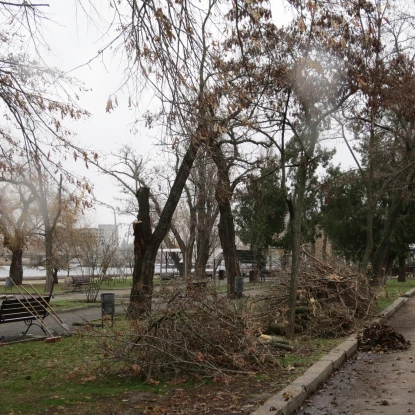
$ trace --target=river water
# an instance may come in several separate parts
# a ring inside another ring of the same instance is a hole
[[[23,279],[46,279],[46,270],[42,267],[33,268],[27,266],[23,266]],[[69,272],[69,276],[88,274],[90,270],[86,267],[85,268],[79,267],[73,267]],[[10,266],[4,265],[0,267],[0,280],[5,280],[9,275]],[[68,270],[63,270],[58,273],[58,279],[62,279],[68,276]],[[107,274],[115,274],[119,273],[119,269],[113,268],[107,269]],[[131,274],[130,270],[126,268],[125,273],[127,274]]]
[[[40,280],[46,278],[46,271],[44,268],[40,267],[35,268],[27,266],[23,266],[23,279],[35,279]],[[69,272],[69,276],[82,275],[91,275],[91,270],[87,267],[73,267]],[[5,281],[6,277],[8,277],[10,268],[8,265],[0,266],[0,281]],[[58,279],[65,279],[68,275],[68,270],[63,270],[58,273]],[[107,270],[107,274],[119,274],[120,270],[117,268],[110,268]],[[129,268],[125,268],[124,273],[127,275],[131,275],[133,271]],[[160,267],[159,265],[155,265],[155,274],[159,273]],[[163,270],[164,273],[164,267]]]

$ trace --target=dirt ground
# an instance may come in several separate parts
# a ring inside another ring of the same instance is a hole
[[[168,393],[142,392],[135,392],[127,391],[119,395],[108,397],[104,399],[94,399],[93,406],[94,412],[103,415],[198,415],[206,414],[213,415],[241,414],[249,415],[272,395],[299,376],[300,365],[285,367],[276,367],[268,371],[268,375],[254,376],[246,376],[240,375],[227,378],[220,377],[208,383],[196,382],[191,386],[186,386],[183,379],[178,378],[170,381]],[[52,407],[46,412],[42,412],[43,415],[91,415],[91,402],[80,402],[76,405]],[[301,352],[304,357],[313,355],[316,351],[311,348],[302,348]]]
[[[270,397],[272,393],[281,388],[279,382],[285,378],[284,374],[277,370],[266,381],[249,377],[234,377],[231,382],[220,382],[209,384],[200,384],[200,386],[184,387],[178,378],[177,383],[165,395],[151,392],[126,392],[119,396],[102,399],[96,399],[93,404],[94,412],[103,415],[195,415],[203,414],[216,415],[238,414],[249,415],[262,403]],[[91,402],[80,403],[76,405],[57,407],[52,407],[46,412],[42,412],[43,415],[91,415]],[[295,372],[290,377],[295,379]]]
[[[415,298],[411,298],[387,323],[404,335],[412,344],[408,350],[388,353],[359,352],[356,357],[339,370],[327,383],[324,388],[308,401],[306,405],[297,415],[370,415],[374,414],[393,415],[398,415],[415,412]]]

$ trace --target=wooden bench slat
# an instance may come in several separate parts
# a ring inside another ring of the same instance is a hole
[[[22,321],[29,325],[24,335],[32,325],[34,320],[43,320],[49,313],[47,307],[49,303],[51,296],[46,296],[44,297],[39,297],[16,299],[6,299],[1,303],[0,310],[0,324]],[[45,330],[40,326],[43,331]]]
[[[81,289],[85,286],[89,285],[90,283],[90,276],[72,276],[72,282],[74,290],[74,291],[77,289]]]

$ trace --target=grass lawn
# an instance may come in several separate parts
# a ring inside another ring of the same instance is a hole
[[[137,414],[154,412],[140,412],[136,410],[137,406],[130,402],[130,397],[142,393],[152,393],[152,401],[160,399],[171,389],[178,389],[176,384],[161,381],[157,382],[151,381],[147,383],[135,376],[128,369],[119,367],[114,364],[107,365],[105,372],[100,361],[101,355],[87,336],[74,336],[55,343],[34,342],[8,345],[0,348],[2,356],[2,369],[0,373],[0,387],[1,391],[0,414],[74,414],[79,415],[95,413],[107,414],[118,413],[125,413],[127,409]],[[341,339],[331,340],[297,342],[295,345],[296,353],[284,353],[280,359],[281,367],[277,378],[271,374],[258,375],[256,379],[262,382],[278,382],[281,388],[303,373],[308,367],[341,341]],[[205,387],[207,391],[218,386],[213,382],[209,381],[203,384],[199,381],[180,383],[179,389],[196,390],[202,400]],[[232,388],[231,384],[224,388]]]
[[[101,290],[107,290],[109,289],[114,290],[118,290],[122,289],[131,288],[132,284],[132,277],[128,277],[125,281],[121,282],[117,282],[109,284],[106,281],[101,284]],[[29,282],[23,280],[25,289],[34,294],[35,290],[39,292],[44,295],[45,283],[38,284],[32,284]],[[65,293],[69,291],[67,287],[65,288],[62,280],[60,280],[59,284],[55,284],[53,292],[56,294]],[[14,294],[19,292],[16,287],[6,290],[4,283],[0,284],[0,294]],[[155,280],[154,285],[159,285],[158,280]]]
[[[63,300],[57,299],[58,300],[54,299],[50,302],[52,307],[57,312],[66,310],[79,308],[84,307],[99,307],[101,302],[97,301],[96,303],[87,303],[86,300],[64,299]]]
[[[0,405],[0,414],[45,414],[52,407],[56,410],[52,413],[62,413],[63,407],[78,407],[71,413],[88,414],[101,412],[95,409],[101,400],[110,402],[114,396],[122,397],[123,393],[130,391],[142,391],[163,392],[163,385],[150,385],[137,378],[115,374],[104,374],[99,371],[100,365],[96,360],[99,355],[93,348],[89,340],[76,337],[64,338],[62,342],[46,344],[42,342],[23,343],[1,347],[2,361],[2,369],[0,373],[1,396]],[[122,408],[122,399],[118,406]]]
[[[415,287],[415,279],[409,279],[405,282],[398,282],[397,279],[388,279],[384,287],[380,289],[377,300],[377,306],[379,311],[385,309],[394,302],[397,298],[401,296],[406,292]]]
[[[100,300],[99,297],[95,303],[89,303],[85,300],[71,299],[61,299],[57,298],[51,300],[51,305],[56,312],[61,311],[74,309],[84,307],[100,307]],[[115,305],[120,305],[126,303],[123,300],[115,299]]]
[[[35,293],[35,290],[42,294],[45,294],[44,290],[45,288],[45,284],[33,284],[27,283],[31,285],[24,285],[20,288],[24,293],[24,289],[25,289],[31,293]],[[20,293],[16,287],[12,287],[12,289],[6,289],[3,283],[1,286],[0,284],[0,294],[5,294],[7,295]],[[67,292],[67,290],[63,290],[63,283],[61,283],[54,286],[54,293],[60,293]]]

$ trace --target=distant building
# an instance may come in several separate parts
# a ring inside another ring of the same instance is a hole
[[[98,238],[101,245],[104,246],[113,245],[118,246],[118,236],[117,227],[113,224],[99,224],[98,227]]]
[[[79,233],[86,235],[93,235],[97,240],[102,249],[105,246],[113,245],[118,246],[118,234],[116,226],[111,224],[99,224],[97,228],[81,228]]]
[[[79,231],[79,235],[86,237],[93,237],[97,239],[98,241],[99,237],[98,228],[93,228],[87,227],[89,228],[79,228],[78,233]]]

